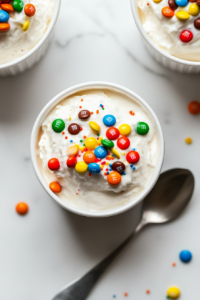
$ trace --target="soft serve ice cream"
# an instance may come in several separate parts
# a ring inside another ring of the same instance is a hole
[[[170,54],[179,58],[191,61],[200,61],[200,1],[190,0],[188,3],[188,0],[137,0],[140,18],[144,29],[154,43]]]
[[[0,64],[4,64],[14,60],[24,55],[32,49],[41,39],[44,35],[47,29],[52,17],[54,8],[54,4],[55,0],[17,0],[11,1],[8,0],[4,1],[0,1],[1,10],[0,11]]]
[[[159,154],[160,148],[156,124],[154,120],[145,108],[130,99],[113,92],[95,90],[87,93],[72,96],[60,102],[48,115],[45,119],[41,127],[38,137],[39,142],[37,147],[38,161],[43,176],[50,189],[55,193],[64,201],[75,207],[78,207],[85,211],[99,211],[123,205],[132,199],[145,188],[153,175]]]

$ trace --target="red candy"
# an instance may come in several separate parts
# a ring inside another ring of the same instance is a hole
[[[183,43],[187,43],[191,41],[193,38],[193,33],[192,32],[188,30],[183,30],[185,31],[182,31],[180,35],[180,39]]]
[[[117,145],[120,149],[124,150],[128,148],[130,145],[130,140],[125,136],[120,137],[117,141]]]
[[[74,156],[72,156],[67,159],[67,164],[68,168],[74,168],[77,163],[77,158]]]
[[[48,166],[50,170],[54,171],[55,170],[59,170],[60,166],[59,160],[57,158],[53,158],[48,161]]]
[[[133,164],[138,162],[140,158],[140,156],[138,152],[136,151],[131,151],[127,153],[126,158],[129,163]]]
[[[120,133],[118,129],[114,127],[110,127],[106,132],[106,135],[109,140],[115,140],[119,137]]]

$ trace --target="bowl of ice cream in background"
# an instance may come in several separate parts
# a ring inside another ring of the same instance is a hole
[[[49,45],[51,34],[56,23],[59,12],[61,1],[59,0],[15,0],[13,1],[5,0],[0,2],[1,9],[0,14],[0,75],[15,75],[33,66],[45,53]]]
[[[33,166],[39,181],[50,196],[63,207],[77,214],[94,217],[103,217],[118,214],[131,208],[144,199],[156,182],[161,170],[164,154],[164,141],[162,131],[156,115],[144,100],[130,90],[115,84],[100,82],[94,82],[77,85],[64,91],[51,100],[43,109],[36,120],[32,131],[31,142],[31,154]]]
[[[159,62],[165,66],[177,71],[191,73],[191,72],[195,73],[200,72],[200,5],[199,1],[191,0],[131,0],[131,6],[134,19],[139,30],[151,55]]]

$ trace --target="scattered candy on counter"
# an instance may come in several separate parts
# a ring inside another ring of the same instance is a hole
[[[50,188],[52,192],[56,193],[60,193],[62,189],[61,185],[57,182],[52,182],[49,184],[49,188]]]
[[[150,290],[146,290],[146,294],[150,294]]]
[[[196,115],[200,114],[200,102],[196,101],[191,101],[188,106],[188,110],[191,114]]]
[[[125,291],[124,296],[126,296],[127,298],[128,294],[127,291],[126,293]]]
[[[105,126],[110,127],[114,126],[116,122],[116,118],[112,115],[105,115],[103,119],[103,122]]]
[[[180,292],[179,288],[175,287],[170,287],[167,292],[167,296],[171,299],[175,299],[179,298],[180,294]]]
[[[192,253],[188,250],[184,250],[180,252],[179,256],[181,261],[185,263],[187,263],[191,261],[192,257]]]
[[[29,17],[33,17],[35,14],[36,10],[34,5],[30,3],[24,6],[24,2],[20,0],[14,0],[12,1],[6,0],[2,1],[0,1],[0,33],[8,31],[10,28],[10,24],[8,23],[9,19],[9,13],[13,13],[15,10],[17,13],[21,13],[24,9],[24,13]],[[22,26],[24,32],[26,32],[30,27],[30,22],[27,20]]]
[[[173,264],[172,262],[172,266],[175,267],[176,265],[175,261]]]
[[[27,213],[29,209],[28,205],[24,202],[21,202],[17,204],[16,207],[16,212],[21,215],[23,215],[27,214]]]
[[[188,137],[185,139],[185,143],[187,144],[191,144],[193,142],[192,138]]]

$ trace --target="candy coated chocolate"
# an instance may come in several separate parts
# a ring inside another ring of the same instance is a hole
[[[196,2],[199,7],[200,5],[200,0],[197,0]]]
[[[178,7],[178,6],[175,1],[176,0],[168,0],[168,4],[169,6],[172,10],[176,10]]]
[[[124,163],[120,161],[117,161],[113,163],[112,166],[112,170],[117,172],[121,174],[125,171],[125,167],[126,168]]]
[[[78,115],[79,118],[84,120],[89,118],[91,113],[89,112],[91,111],[85,110],[81,110]]]
[[[194,21],[194,25],[197,30],[200,30],[200,18],[198,18]]]
[[[70,124],[68,128],[68,132],[72,135],[77,135],[80,131],[80,127],[77,123],[73,123],[71,124]]]

